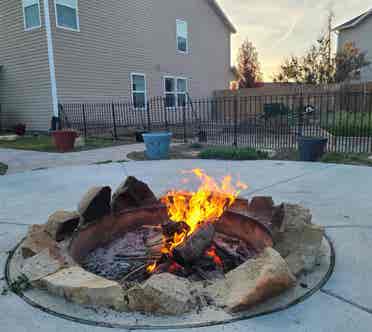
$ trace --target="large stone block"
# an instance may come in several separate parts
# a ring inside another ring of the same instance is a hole
[[[78,211],[82,217],[83,224],[86,224],[101,218],[110,213],[111,193],[111,188],[107,186],[105,187],[94,187],[89,190],[83,197],[78,206]]]
[[[38,254],[25,260],[23,265],[21,271],[28,279],[32,283],[37,282],[38,280],[56,272],[65,266],[65,262],[52,256],[49,249],[45,249]]]
[[[23,258],[27,258],[32,257],[38,254],[44,250],[48,248],[52,255],[57,256],[59,251],[57,242],[52,239],[49,234],[45,232],[45,225],[31,225],[27,235],[21,246],[21,251]]]
[[[134,177],[130,176],[121,184],[113,195],[111,206],[114,213],[118,213],[121,211],[132,208],[140,207],[148,205],[155,205],[158,201],[156,197],[147,184],[140,181]]]
[[[316,225],[311,223],[312,217],[309,210],[297,205],[283,204],[280,208],[281,221],[276,226],[274,229],[274,247],[287,262],[292,272],[296,275],[298,275],[303,272],[312,270],[316,264],[324,234],[324,227]]]
[[[71,267],[59,271],[56,273],[40,279],[39,285],[55,295],[61,296],[73,302],[84,305],[93,305],[107,307],[120,311],[126,310],[126,306],[124,300],[124,293],[120,285],[116,282],[108,280],[88,272],[79,267]]]
[[[190,311],[193,306],[193,299],[191,293],[191,283],[187,280],[168,273],[162,273],[153,276],[142,285],[138,285],[130,289],[127,293],[128,309],[148,313],[152,313],[174,315],[180,315]]]
[[[58,241],[62,241],[70,236],[78,226],[80,219],[80,214],[76,212],[61,211],[57,211],[50,216],[44,230],[55,240]]]
[[[222,307],[231,312],[235,312],[246,309],[267,299],[275,296],[294,286],[296,281],[284,259],[272,248],[267,248],[259,256],[246,262],[227,274],[225,279],[216,281],[213,285],[209,286],[206,290],[210,297],[215,298],[218,306]]]

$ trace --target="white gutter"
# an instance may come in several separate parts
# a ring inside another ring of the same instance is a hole
[[[48,57],[49,65],[50,76],[51,90],[52,100],[53,112],[53,116],[58,117],[58,97],[56,80],[55,67],[54,56],[53,43],[51,25],[50,19],[49,4],[49,0],[43,0],[44,10],[45,24],[47,40]]]

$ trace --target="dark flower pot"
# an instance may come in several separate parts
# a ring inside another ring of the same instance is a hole
[[[327,138],[319,137],[300,137],[298,141],[299,146],[300,160],[303,161],[308,161],[312,162],[317,161],[323,156],[326,151],[328,140]]]
[[[74,144],[77,137],[77,133],[75,131],[67,130],[59,130],[52,132],[52,135],[54,143],[56,147],[59,152],[68,152],[73,150],[74,148]]]

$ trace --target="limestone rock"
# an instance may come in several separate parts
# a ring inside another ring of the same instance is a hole
[[[78,211],[83,219],[83,224],[86,224],[101,218],[106,215],[110,213],[111,191],[111,187],[105,186],[107,187],[94,187],[89,190],[83,197],[78,206]]]
[[[42,278],[54,273],[63,268],[65,264],[63,261],[52,256],[49,249],[45,249],[36,255],[27,259],[22,267],[22,272],[28,279],[32,284]]]
[[[211,297],[216,299],[216,304],[232,312],[236,312],[250,307],[274,296],[278,295],[289,288],[293,287],[296,281],[284,259],[273,249],[268,247],[257,257],[248,261],[226,275],[225,280],[218,280],[212,286],[207,287],[206,291]]]
[[[156,197],[147,184],[140,181],[134,177],[130,176],[121,184],[113,195],[111,206],[114,213],[117,213],[126,209],[134,208],[149,205],[153,205],[158,202]]]
[[[292,272],[296,275],[298,275],[303,272],[312,270],[316,264],[324,234],[324,227],[313,224],[311,222],[312,217],[309,210],[297,205],[283,204],[280,209],[281,221],[274,230],[274,247],[287,262]]]
[[[93,305],[111,308],[120,311],[126,310],[126,306],[124,300],[124,292],[121,287],[117,282],[111,281],[90,273],[79,267],[71,267],[59,271],[56,273],[43,278],[39,282],[40,286],[46,289],[53,294],[64,297],[68,300],[83,305]]]
[[[129,310],[151,313],[173,315],[180,315],[190,311],[193,306],[193,299],[190,291],[191,285],[188,280],[166,273],[160,274],[154,275],[142,285],[138,285],[128,290],[127,295],[128,306]]]
[[[27,235],[21,246],[21,252],[24,259],[32,257],[36,255],[45,249],[49,249],[49,250],[53,255],[57,255],[58,251],[58,247],[57,242],[52,239],[49,234],[45,232],[45,225],[31,225]]]
[[[77,212],[57,211],[50,216],[46,225],[45,231],[55,240],[59,242],[67,238],[72,234],[79,224],[80,216]]]

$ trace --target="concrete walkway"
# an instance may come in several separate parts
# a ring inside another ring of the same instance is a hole
[[[303,204],[312,210],[315,222],[326,226],[327,233],[334,243],[336,252],[336,265],[334,274],[326,285],[309,299],[287,310],[266,316],[223,326],[203,328],[197,330],[208,332],[243,332],[247,331],[258,332],[351,332],[370,332],[372,324],[372,287],[370,281],[372,273],[372,263],[370,251],[372,246],[372,168],[335,165],[264,161],[242,162],[227,162],[184,160],[156,162],[133,162],[121,164],[99,165],[79,167],[66,167],[11,175],[0,178],[0,266],[5,264],[7,254],[26,233],[29,224],[45,222],[49,214],[58,209],[75,209],[77,203],[83,194],[91,185],[110,185],[115,188],[127,174],[135,175],[148,183],[159,194],[179,183],[181,170],[197,167],[203,168],[216,177],[228,173],[240,176],[241,180],[249,184],[249,189],[242,194],[247,197],[255,194],[264,195],[272,195],[276,202],[286,201]],[[46,314],[26,304],[14,294],[0,296],[0,331],[25,332],[58,332],[62,331],[77,332],[106,332],[112,330],[82,325]],[[0,271],[0,290],[5,283],[1,266]]]
[[[3,162],[9,166],[7,174],[12,174],[32,170],[43,168],[50,168],[62,166],[86,165],[109,160],[116,161],[125,160],[128,153],[135,151],[144,151],[144,144],[131,144],[99,149],[61,154],[62,153],[53,153],[30,151],[11,149],[4,149],[0,148],[0,162]]]

